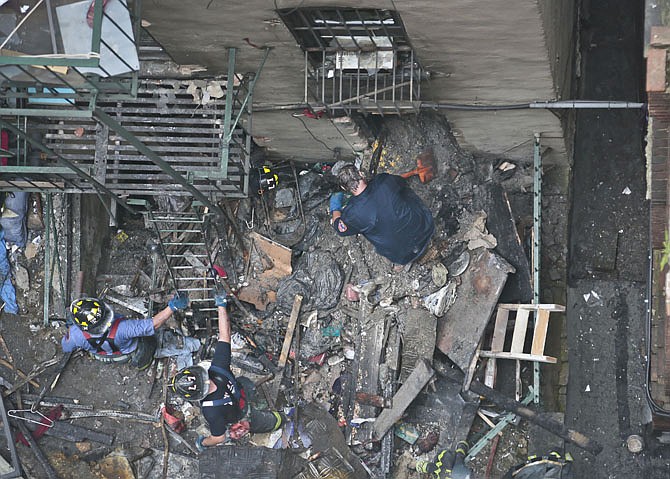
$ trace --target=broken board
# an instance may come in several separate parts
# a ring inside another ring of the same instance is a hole
[[[358,353],[359,358],[356,382],[356,391],[372,395],[380,395],[379,373],[382,360],[382,354],[386,337],[387,320],[385,312],[378,307],[367,319],[366,324],[362,325],[360,347]],[[367,419],[377,417],[377,407],[355,403],[353,415],[353,419]],[[362,427],[360,428],[352,428],[350,442],[354,444],[359,442],[364,443],[371,439],[371,432],[369,428]]]
[[[497,243],[494,251],[511,264],[517,270],[509,276],[500,296],[500,302],[526,303],[532,301],[532,292],[531,270],[527,256],[518,233],[509,201],[506,193],[500,184],[489,183],[477,188],[473,202],[474,208],[483,210],[487,212],[486,226],[488,231],[495,236]]]
[[[458,287],[455,302],[438,321],[436,346],[445,354],[463,371],[467,372],[472,362],[487,324],[496,305],[509,273],[514,272],[514,268],[505,260],[496,254],[486,249],[478,249],[471,252],[471,261],[469,267],[461,276],[461,283]]]
[[[403,320],[404,326],[402,337],[402,355],[400,376],[399,380],[402,383],[408,378],[419,360],[424,359],[431,359],[434,353],[436,338],[436,330],[437,320],[435,316],[427,312],[423,309],[408,309],[405,315],[399,318]]]
[[[292,257],[292,250],[255,232],[251,232],[249,236],[252,242],[250,250],[250,265],[260,265],[259,272],[254,266],[247,279],[249,284],[239,290],[239,299],[253,304],[260,310],[264,311],[269,303],[276,302],[276,292],[279,281],[292,273],[291,261]]]
[[[418,395],[435,373],[427,359],[422,359],[417,362],[416,367],[393,398],[393,407],[384,409],[376,419],[373,426],[373,435],[376,439],[380,439],[384,437],[391,427],[400,419],[407,408]]]

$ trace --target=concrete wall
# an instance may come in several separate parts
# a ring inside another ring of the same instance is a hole
[[[432,75],[421,96],[428,101],[491,104],[525,103],[537,100],[552,100],[565,91],[571,65],[572,3],[546,0],[459,0],[357,1],[343,0],[336,2],[321,0],[289,1],[248,0],[244,2],[204,2],[200,0],[156,0],[144,3],[143,18],[150,23],[149,30],[179,64],[204,64],[212,74],[226,74],[226,47],[238,47],[238,71],[255,71],[263,53],[250,44],[274,47],[258,81],[254,104],[286,104],[302,102],[304,57],[291,34],[275,14],[274,9],[316,5],[327,6],[398,9],[420,62]],[[485,112],[448,110],[447,117],[463,147],[516,158],[532,159],[531,140],[535,132],[541,133],[549,156],[565,162],[565,148],[560,120],[549,111],[531,110]],[[303,124],[289,112],[254,113],[252,130],[259,143],[276,154],[291,158],[318,160],[332,158],[334,148],[341,148],[344,156],[352,155],[364,144],[356,141],[355,129],[322,120],[303,119]],[[321,144],[306,132],[305,128],[325,144]]]

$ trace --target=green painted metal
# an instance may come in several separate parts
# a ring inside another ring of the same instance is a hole
[[[516,416],[514,413],[510,412],[503,416],[501,420],[482,437],[470,448],[464,461],[467,463],[473,459],[488,443],[491,440],[509,424],[515,420]],[[532,401],[535,394],[533,387],[529,387],[529,392],[521,402],[523,405],[527,405]]]
[[[253,93],[257,79],[259,78],[265,63],[269,55],[271,48],[265,48],[263,57],[252,80],[248,83],[247,93],[234,120],[232,118],[234,106],[234,95],[230,93],[234,91],[234,87],[236,56],[236,48],[229,48],[227,86],[223,128],[223,136],[221,145],[220,166],[220,171],[217,175],[210,172],[192,172],[192,177],[206,177],[219,180],[225,180],[228,175],[229,154],[230,150],[230,143],[235,130],[248,105],[251,108]],[[246,196],[248,187],[246,175],[242,193],[242,197]]]
[[[44,262],[44,275],[45,281],[43,297],[43,315],[44,327],[48,326],[49,311],[51,284],[51,274],[50,269],[51,257],[51,224],[52,198],[51,194],[46,193],[46,208],[42,210],[45,211],[45,239]]]
[[[17,116],[40,117],[52,117],[75,118],[88,118],[92,117],[92,113],[90,109],[83,110],[67,109],[41,109],[19,108],[0,108],[0,116]]]
[[[228,171],[229,151],[233,128],[231,124],[234,95],[235,64],[236,62],[236,48],[228,48],[228,62],[227,85],[224,117],[223,132],[223,136],[220,162],[220,172],[223,177],[227,177]]]
[[[532,247],[533,267],[533,304],[539,304],[541,300],[540,295],[540,276],[541,254],[541,234],[542,212],[542,162],[540,142],[540,133],[534,134],[534,169],[533,180],[534,184],[533,205],[533,243]],[[533,362],[533,369],[534,393],[533,400],[534,404],[539,404],[540,400],[540,362]]]
[[[91,47],[91,51],[99,54],[101,50],[101,36],[102,30],[103,10],[104,4],[103,0],[94,0],[95,6],[94,4],[93,26],[92,30]]]
[[[139,140],[137,137],[127,130],[119,123],[99,108],[95,108],[94,113],[94,117],[107,126],[112,129],[140,152],[157,165],[167,174],[194,196],[207,206],[219,216],[224,216],[223,212],[219,206],[213,203],[201,192],[187,181],[187,179],[173,168],[156,153]]]
[[[98,57],[84,58],[46,57],[24,56],[0,56],[0,65],[25,65],[30,66],[34,65],[45,66],[58,66],[81,67],[89,67],[94,68],[99,67],[100,60]]]
[[[97,190],[104,193],[111,198],[118,204],[132,213],[135,213],[134,209],[127,205],[125,201],[120,198],[116,195],[104,185],[78,166],[53,151],[40,142],[29,137],[26,132],[18,128],[4,120],[0,119],[0,127],[7,129],[15,135],[51,157],[55,157],[57,161],[88,182]],[[48,174],[48,167],[43,167],[42,170],[45,175]]]
[[[17,173],[21,174],[42,173],[48,172],[50,174],[59,174],[63,175],[76,173],[71,168],[67,167],[56,167],[34,166],[8,166],[10,165],[0,167],[0,172],[5,173]],[[90,173],[90,167],[80,167],[86,174]]]
[[[272,48],[266,48],[264,50],[265,52],[260,64],[252,80],[250,81],[247,94],[240,107],[239,113],[231,126],[231,128],[226,137],[227,142],[231,140],[233,132],[237,125],[247,105],[250,101],[252,97],[254,88],[257,81],[260,76],[262,70]]]

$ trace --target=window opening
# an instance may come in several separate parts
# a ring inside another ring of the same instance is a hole
[[[316,107],[325,107],[333,114],[349,113],[353,110],[399,114],[407,110],[414,110],[419,103],[422,72],[406,34],[403,24],[397,11],[377,9],[333,8],[306,7],[298,9],[292,8],[277,11],[305,53],[305,102]]]

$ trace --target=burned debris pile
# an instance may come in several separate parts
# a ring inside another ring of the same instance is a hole
[[[540,397],[532,372],[535,364],[556,362],[544,351],[549,314],[563,311],[560,305],[533,304],[532,274],[522,226],[530,211],[512,211],[505,186],[529,184],[526,166],[472,157],[457,148],[446,122],[438,116],[421,115],[413,121],[388,120],[358,167],[366,173],[403,175],[434,216],[435,232],[421,259],[397,269],[360,236],[338,237],[330,223],[328,199],[338,188],[335,176],[342,163],[302,164],[275,161],[255,166],[251,197],[220,204],[226,216],[217,216],[195,203],[179,198],[166,198],[149,205],[143,218],[128,218],[112,238],[105,272],[97,275],[94,292],[127,317],[149,317],[161,310],[175,291],[188,292],[191,304],[158,330],[157,358],[147,372],[138,372],[123,365],[101,365],[84,357],[62,359],[49,373],[63,372],[68,395],[44,374],[38,379],[43,390],[15,397],[22,387],[7,375],[5,396],[31,405],[29,414],[38,414],[36,433],[49,415],[50,427],[41,432],[77,444],[77,453],[67,448],[63,461],[86,461],[100,473],[116,455],[124,458],[111,469],[130,469],[129,477],[178,477],[169,474],[198,474],[202,477],[234,477],[351,478],[374,477],[419,478],[440,451],[456,451],[461,441],[468,441],[463,467],[486,469],[477,454],[494,454],[500,431],[520,417],[573,442],[575,434],[560,423],[522,406]],[[217,310],[211,293],[220,284],[228,293],[232,330],[232,370],[254,382],[252,402],[283,412],[289,421],[272,433],[247,435],[229,445],[196,451],[192,444],[207,426],[197,407],[173,394],[168,385],[176,370],[212,359],[217,339]],[[96,401],[93,383],[84,396],[81,381],[98,381],[83,370],[106,371],[104,391],[116,391],[104,401]],[[500,473],[524,461],[528,448],[519,448],[495,466]],[[57,446],[49,443],[49,457],[36,455],[40,467],[63,470],[55,460]],[[132,384],[131,401],[121,395],[124,388],[107,387],[112,382]],[[598,445],[581,436],[577,444],[597,454]],[[130,429],[149,428],[142,440]],[[113,450],[112,446],[125,446],[125,455]],[[131,440],[142,444],[139,450],[128,445]],[[24,421],[11,420],[23,430]]]

